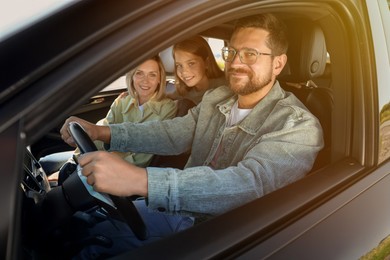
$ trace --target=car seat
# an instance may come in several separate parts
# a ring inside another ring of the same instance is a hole
[[[304,20],[292,21],[287,22],[288,26],[289,40],[288,63],[278,79],[282,87],[287,91],[293,92],[302,102],[319,120],[323,129],[325,147],[319,153],[312,170],[313,171],[322,167],[330,162],[331,156],[331,139],[332,121],[333,99],[333,93],[331,88],[329,87],[331,80],[330,74],[324,74],[328,65],[327,60],[328,56],[325,39],[322,29],[317,25],[311,22]]]

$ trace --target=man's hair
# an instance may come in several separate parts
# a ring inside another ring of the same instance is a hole
[[[288,46],[287,33],[287,29],[286,25],[272,14],[259,14],[242,18],[236,21],[235,27],[233,33],[234,33],[241,29],[246,28],[258,28],[266,30],[269,34],[266,42],[267,46],[271,49],[273,55],[277,55],[276,56],[287,53]]]

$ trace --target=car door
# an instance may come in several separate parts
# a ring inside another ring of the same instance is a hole
[[[69,113],[68,116],[76,116],[91,122],[96,122],[105,117],[107,114],[113,101],[123,92],[127,91],[123,77],[120,77],[97,94],[91,97],[88,101]],[[33,144],[31,146],[31,151],[38,160],[43,156],[58,152],[73,150],[74,148],[68,145],[61,139],[60,132],[63,122],[59,122],[61,123],[50,130],[50,131]]]
[[[237,258],[252,259],[270,258],[325,259],[357,259],[375,246],[390,233],[389,178],[390,166],[388,157],[377,158],[386,151],[386,145],[379,146],[380,135],[386,144],[386,122],[379,126],[380,112],[385,110],[389,95],[386,85],[389,81],[388,48],[377,50],[378,46],[388,46],[388,28],[383,38],[380,24],[389,24],[387,18],[383,22],[376,20],[385,1],[324,0],[320,1],[198,1],[117,1],[115,5],[109,1],[79,1],[65,11],[0,44],[2,69],[10,80],[2,81],[0,100],[0,139],[2,144],[0,161],[2,168],[0,253],[4,259],[19,258],[21,250],[21,204],[20,183],[24,150],[27,145],[33,145],[52,129],[59,126],[66,117],[74,113],[91,118],[104,112],[98,112],[102,107],[89,98],[98,95],[99,91],[144,59],[166,48],[179,40],[196,33],[223,35],[217,38],[228,39],[234,19],[259,12],[274,12],[283,18],[301,17],[320,25],[324,32],[331,60],[331,85],[335,95],[335,109],[332,114],[332,138],[330,163],[302,180],[176,235],[118,257],[117,259],[164,257],[171,259]],[[54,46],[49,50],[45,50],[45,44]],[[86,104],[87,110],[76,110]],[[33,45],[35,53],[27,53]],[[60,35],[67,35],[66,42]],[[85,23],[77,23],[82,18]]]

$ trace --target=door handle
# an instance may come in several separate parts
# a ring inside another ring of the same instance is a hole
[[[89,104],[92,105],[103,103],[105,100],[105,98],[103,97],[99,98],[97,98],[92,100]]]

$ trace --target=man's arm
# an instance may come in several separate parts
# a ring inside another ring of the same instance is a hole
[[[114,154],[103,151],[96,151],[84,154],[79,157],[79,163],[82,168],[82,173],[87,179],[87,183],[91,185],[95,191],[106,193],[119,196],[126,196],[137,195],[147,197],[148,193],[147,186],[147,178],[146,169],[131,164]]]
[[[195,107],[189,114],[183,117],[178,117],[161,121],[149,121],[142,123],[134,123],[112,124],[110,125],[111,137],[110,150],[121,151],[121,152],[130,151],[141,153],[149,153],[163,155],[173,155],[180,154],[187,151],[191,148],[195,131],[197,118],[197,110]]]
[[[67,119],[63,125],[60,131],[61,137],[64,141],[73,147],[76,147],[76,144],[73,139],[69,132],[68,126],[69,127],[69,122],[76,122],[80,124],[83,128],[86,133],[88,134],[92,141],[99,140],[104,142],[105,143],[110,143],[111,137],[110,128],[107,126],[100,126],[89,122],[84,120],[77,117],[72,116]]]
[[[304,176],[311,168],[318,152],[323,147],[322,132],[317,120],[310,118],[308,120],[300,119],[294,123],[290,120],[282,130],[262,135],[249,146],[241,143],[236,145],[241,147],[245,146],[248,150],[243,149],[241,158],[236,161],[229,161],[229,165],[220,169],[213,169],[208,166],[191,167],[181,170],[168,168],[164,169],[148,167],[148,194],[149,208],[156,210],[163,208],[168,212],[190,212],[217,215],[244,204],[296,181]],[[237,153],[241,153],[239,147],[230,147],[230,151],[235,159]]]

